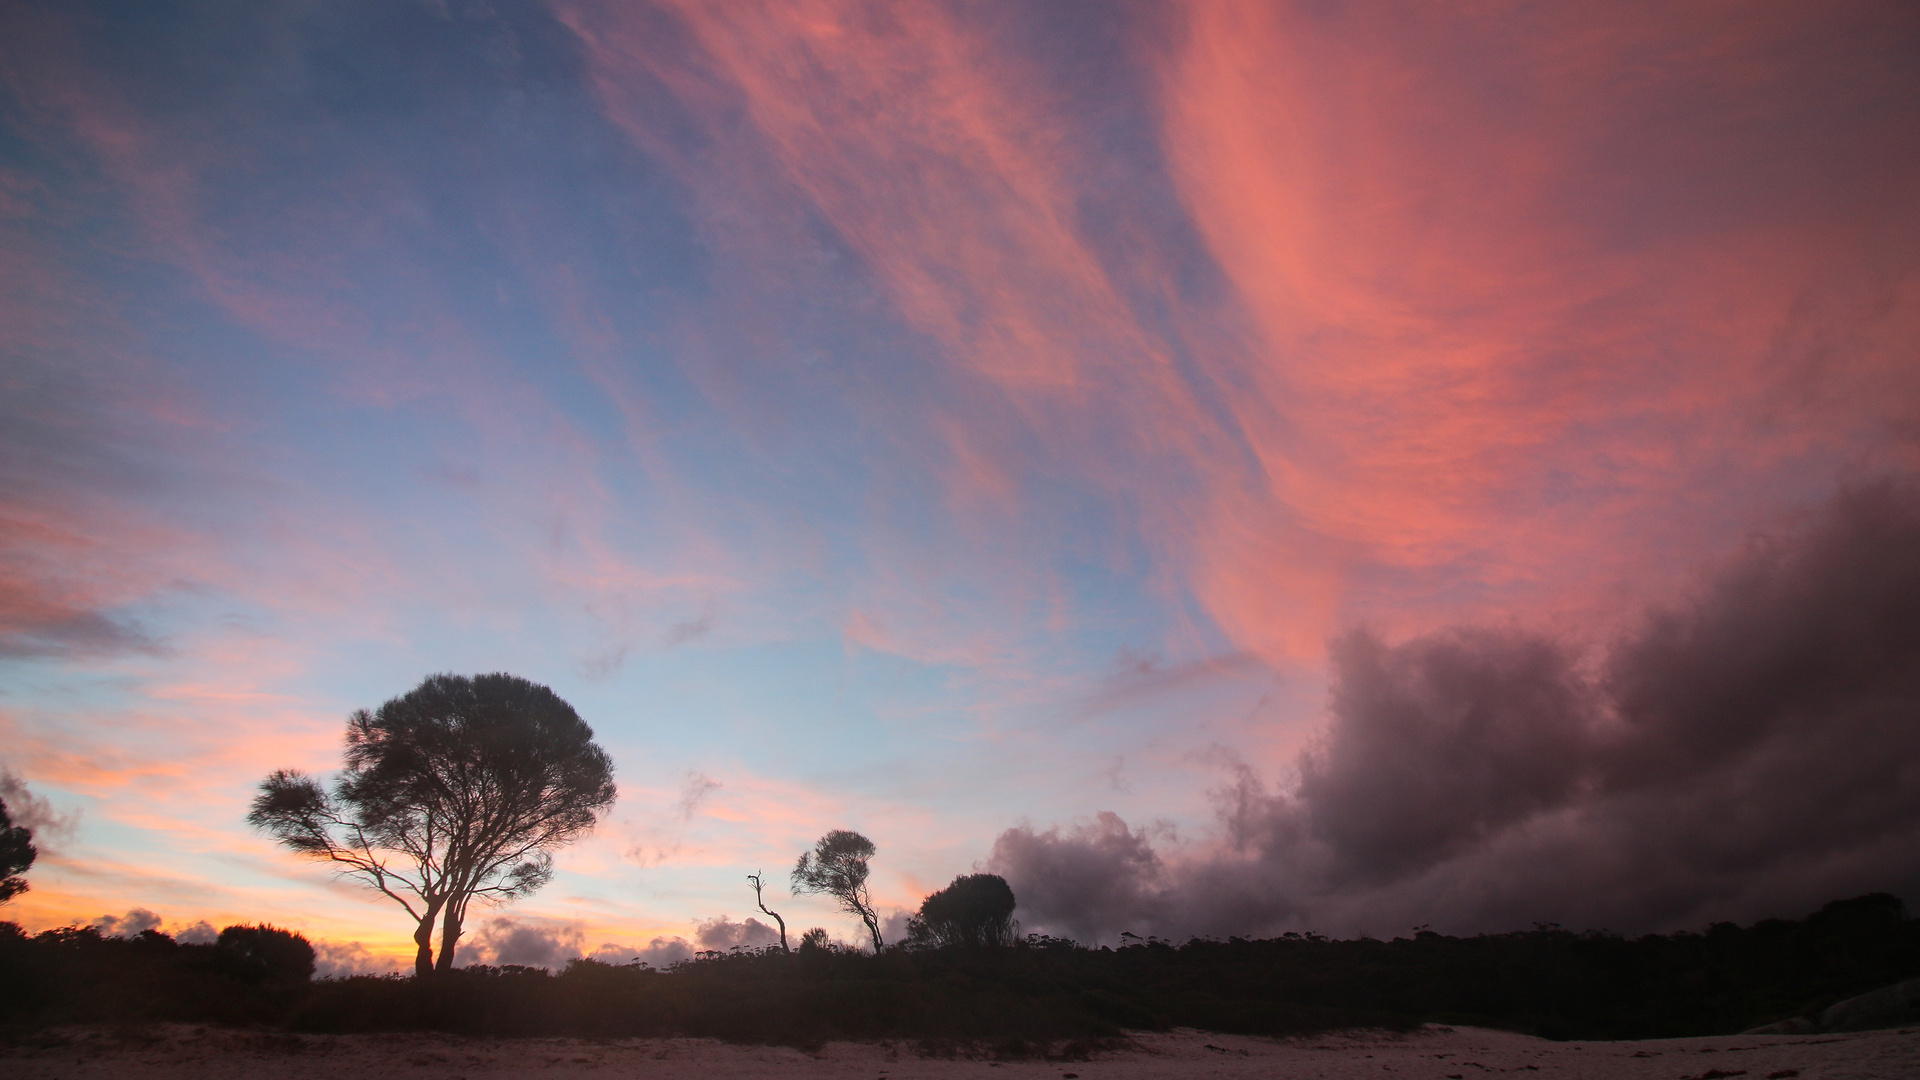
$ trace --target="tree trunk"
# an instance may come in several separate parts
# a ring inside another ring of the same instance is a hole
[[[447,904],[443,920],[440,951],[436,969],[440,971],[451,971],[455,957],[457,944],[462,933],[463,913],[463,904],[456,900]]]
[[[416,963],[416,978],[428,977],[434,970],[434,956],[432,946],[432,938],[435,920],[438,913],[437,907],[429,907],[420,920],[413,936],[417,946]]]

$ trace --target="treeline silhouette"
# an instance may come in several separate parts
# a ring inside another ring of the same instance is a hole
[[[229,926],[214,944],[187,944],[152,929],[130,937],[107,937],[94,927],[65,927],[27,936],[16,923],[0,922],[0,1025],[16,1030],[62,1023],[203,1022],[280,1025],[326,984],[313,982],[315,952],[303,935],[269,926]]]
[[[1292,935],[1262,940],[1141,941],[1111,950],[1035,935],[1009,946],[894,947],[878,953],[816,945],[703,954],[665,970],[577,959],[561,971],[471,966],[417,978],[375,976],[311,979],[312,951],[299,936],[268,927],[230,927],[217,945],[182,944],[154,931],[121,940],[76,927],[29,935],[0,923],[0,1024],[16,1032],[60,1023],[185,1021],[261,1025],[306,1032],[438,1031],[489,1036],[711,1036],[733,1041],[811,1046],[835,1039],[984,1040],[1014,1051],[1178,1026],[1228,1033],[1291,1035],[1357,1026],[1405,1029],[1424,1022],[1481,1025],[1564,1039],[1646,1038],[1729,1033],[1823,1008],[1833,1002],[1920,974],[1920,926],[1895,896],[1873,894],[1830,904],[1808,918],[1632,938],[1552,927],[1467,938],[1423,933],[1388,941]]]

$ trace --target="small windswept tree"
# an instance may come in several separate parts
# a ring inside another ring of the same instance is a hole
[[[436,920],[441,929],[438,970],[450,970],[468,906],[475,897],[502,903],[532,893],[551,879],[553,850],[585,834],[616,798],[610,757],[592,741],[592,729],[551,689],[505,673],[473,676],[435,675],[373,712],[361,710],[349,717],[344,768],[329,790],[299,771],[277,770],[264,781],[247,819],[292,850],[324,862],[398,903],[415,920],[416,974],[424,976],[436,969],[432,941]]]
[[[1002,947],[1014,945],[1018,936],[1018,925],[1012,918],[1016,905],[1015,896],[1005,879],[997,875],[983,874],[957,876],[949,886],[926,897],[917,914],[908,921],[908,944],[922,947]]]
[[[762,893],[763,883],[761,872],[757,871],[747,876],[748,881],[755,892],[757,905],[762,912],[775,919],[778,926],[781,947],[784,953],[790,953],[784,920],[780,914],[769,909],[765,906]]]
[[[32,843],[32,833],[27,827],[13,825],[4,800],[0,798],[0,902],[5,902],[28,890],[29,886],[24,874],[33,864],[37,857],[37,849]]]
[[[861,834],[847,830],[833,830],[818,840],[813,850],[802,854],[790,876],[794,894],[822,894],[832,896],[843,910],[860,918],[870,932],[876,954],[884,948],[877,919],[868,888],[869,862],[876,851],[875,845]]]

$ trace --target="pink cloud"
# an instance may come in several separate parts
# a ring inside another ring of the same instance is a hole
[[[1914,158],[1913,139],[1858,129],[1832,161],[1771,168],[1778,144],[1811,141],[1809,118],[1775,130],[1800,94],[1844,100],[1878,92],[1893,56],[1825,53],[1835,14],[1776,4],[1730,26],[1714,6],[1533,16],[1498,8],[1431,21],[1278,5],[1213,5],[1193,10],[1187,32],[1161,67],[1165,141],[1190,212],[1261,334],[1246,356],[1213,357],[1257,391],[1235,399],[1236,415],[1265,471],[1265,491],[1224,502],[1199,544],[1198,586],[1210,609],[1245,642],[1268,640],[1304,606],[1321,628],[1345,611],[1408,603],[1404,592],[1370,600],[1368,578],[1393,569],[1476,575],[1495,603],[1541,599],[1662,564],[1664,549],[1698,550],[1706,537],[1669,515],[1676,506],[1723,529],[1814,455],[1836,463],[1862,447],[1886,398],[1825,393],[1827,409],[1781,411],[1780,347],[1846,254],[1866,250],[1893,291],[1860,336],[1890,343],[1911,327],[1915,260],[1895,253],[1920,224],[1914,199],[1883,189],[1862,146]],[[1819,381],[1901,383],[1882,345],[1823,359]],[[1632,217],[1691,212],[1701,220],[1636,238]],[[1779,173],[1780,191],[1740,191],[1739,165]],[[1733,183],[1746,212],[1714,208],[1711,190]],[[1740,483],[1727,487],[1727,456],[1742,458]]]
[[[1183,375],[1168,359],[1177,343],[1145,328],[1074,209],[1097,163],[1040,74],[940,8],[851,4],[680,10],[672,20],[574,2],[558,9],[586,46],[607,112],[642,146],[679,166],[721,212],[763,223],[728,235],[755,251],[792,241],[795,200],[822,215],[864,260],[900,317],[939,343],[955,366],[936,375],[949,396],[927,419],[945,437],[908,450],[941,472],[957,527],[1046,513],[1023,488],[1042,460],[1127,502],[1144,537],[1236,641],[1279,662],[1314,661],[1328,635],[1356,615],[1422,620],[1469,605],[1589,606],[1625,576],[1674,573],[1673,550],[1697,550],[1733,524],[1813,490],[1774,490],[1814,460],[1837,463],[1903,419],[1892,401],[1912,385],[1894,346],[1911,323],[1913,265],[1900,241],[1920,220],[1883,161],[1852,183],[1873,206],[1816,192],[1863,161],[1772,168],[1764,114],[1810,86],[1841,99],[1879,93],[1883,70],[1838,76],[1845,57],[1782,44],[1825,33],[1830,18],[1779,5],[1728,35],[1706,11],[1531,17],[1491,10],[1433,24],[1283,6],[1213,5],[1188,12],[1173,46],[1149,43],[1168,164],[1194,224],[1233,290],[1230,309],[1167,296],[1199,371]],[[1828,402],[1822,416],[1783,414],[1780,344],[1837,260],[1868,244],[1889,300],[1856,339],[1858,358],[1791,367]],[[663,132],[654,98],[662,84],[708,128],[697,159]],[[1738,162],[1758,174],[1742,212],[1715,208],[1708,188],[1737,180]],[[1126,273],[1166,281],[1173,253],[1146,247]],[[1701,220],[1640,238],[1635,219],[1688,212]],[[1741,482],[1724,482],[1728,455],[1744,459]],[[1216,393],[1228,404],[1223,418],[1195,404]],[[1011,582],[1023,582],[1018,561],[994,554]],[[1673,193],[1647,186],[1661,174],[1683,178]],[[1047,591],[1030,579],[1008,593]]]

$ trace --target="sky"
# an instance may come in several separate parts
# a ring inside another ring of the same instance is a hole
[[[1078,937],[1501,931],[1545,922],[1630,933],[1801,914],[1872,889],[1920,897],[1920,11],[1903,2],[1338,3],[374,2],[3,2],[0,29],[0,795],[42,845],[30,890],[0,913],[32,929],[75,923],[184,933],[262,919],[307,933],[330,971],[380,970],[406,951],[404,913],[247,828],[246,806],[269,771],[338,769],[345,721],[438,673],[510,672],[554,688],[613,755],[620,800],[538,895],[474,917],[462,962],[652,957],[768,940],[744,875],[777,882],[818,835],[850,827],[875,841],[873,890],[893,935],[924,895],[976,870],[1008,877],[1027,930]],[[825,901],[771,888],[769,906],[854,942],[860,927]]]

